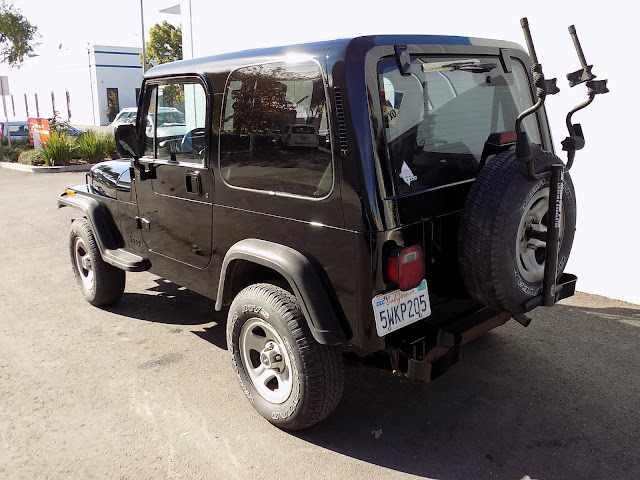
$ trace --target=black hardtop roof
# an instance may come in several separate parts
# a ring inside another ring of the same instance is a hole
[[[146,72],[145,78],[194,73],[211,73],[227,71],[254,63],[261,63],[280,60],[284,57],[299,55],[314,58],[324,64],[324,58],[329,56],[330,51],[346,58],[346,51],[353,51],[363,55],[371,48],[382,45],[466,45],[471,46],[508,48],[516,50],[523,50],[521,46],[515,43],[505,41],[470,37],[431,35],[375,35],[329,40],[310,43],[253,49],[190,59],[173,62],[156,66]]]

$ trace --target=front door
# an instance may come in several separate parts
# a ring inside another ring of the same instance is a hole
[[[139,161],[145,172],[141,177],[139,170],[136,174],[136,189],[138,208],[138,225],[147,248],[160,255],[200,268],[207,267],[212,255],[213,176],[208,164],[209,144],[207,133],[210,127],[205,86],[198,78],[174,80],[147,83],[145,90],[145,99],[147,103],[145,135],[146,139],[144,156]]]

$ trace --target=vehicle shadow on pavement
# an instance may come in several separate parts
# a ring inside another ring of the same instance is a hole
[[[534,322],[525,330],[513,321],[464,347],[462,360],[442,377],[428,384],[392,376],[389,372],[347,363],[344,398],[333,414],[323,422],[295,435],[299,438],[350,457],[398,471],[426,477],[450,480],[491,478],[520,479],[526,476],[543,479],[640,478],[640,466],[637,453],[637,426],[640,422],[637,404],[640,387],[637,346],[640,342],[640,310],[619,308],[597,309],[559,305],[554,308],[533,312]]]
[[[199,326],[214,323],[210,326],[204,327],[199,331],[193,331],[194,334],[221,349],[226,350],[226,327],[227,307],[218,313],[215,309],[215,301],[194,292],[162,278],[155,278],[153,287],[145,289],[144,293],[126,292],[117,304],[106,309],[117,314],[149,322],[172,325]]]
[[[157,278],[152,281],[157,285],[151,288],[147,288],[143,293],[125,292],[121,300],[114,306],[107,308],[107,310],[118,314],[150,322],[180,325],[201,325],[226,319],[225,312],[215,312],[215,301],[205,297],[185,288],[161,278]]]

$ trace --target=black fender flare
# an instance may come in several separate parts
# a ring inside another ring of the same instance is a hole
[[[123,270],[135,272],[144,271],[150,269],[150,264],[148,260],[126,251],[121,248],[124,244],[121,234],[111,213],[105,206],[100,204],[96,199],[78,192],[70,195],[65,192],[58,197],[58,208],[70,207],[81,211],[91,224],[101,256],[105,262]]]
[[[216,310],[221,311],[223,304],[226,273],[230,264],[237,260],[243,260],[255,263],[270,268],[284,277],[289,284],[294,294],[298,299],[303,313],[313,336],[320,344],[329,345],[338,345],[347,341],[341,318],[341,312],[337,312],[329,294],[318,273],[312,263],[305,255],[294,249],[280,244],[258,239],[244,239],[233,245],[227,252],[224,258],[221,270],[216,303]]]

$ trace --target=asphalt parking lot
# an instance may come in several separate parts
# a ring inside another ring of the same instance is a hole
[[[128,275],[125,296],[119,304],[104,311],[85,303],[71,272],[67,243],[69,220],[77,213],[68,209],[57,210],[56,197],[66,186],[85,182],[83,173],[35,175],[0,169],[0,479],[64,478],[214,478],[237,479],[362,478],[513,479],[640,479],[640,306],[581,293],[550,310],[540,308],[533,312],[534,321],[526,330],[514,320],[465,347],[462,360],[439,380],[425,385],[348,361],[344,398],[332,416],[308,430],[292,434],[274,428],[255,413],[240,390],[230,368],[225,342],[225,315],[214,311],[214,302],[147,273]]]

